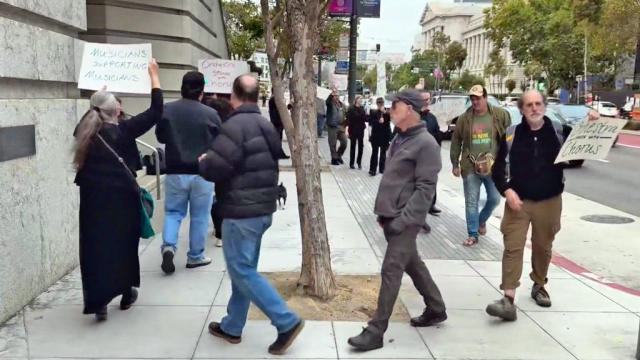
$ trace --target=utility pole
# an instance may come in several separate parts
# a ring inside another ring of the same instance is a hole
[[[348,82],[348,98],[349,104],[353,104],[355,97],[355,93],[357,70],[357,49],[358,27],[358,19],[356,10],[357,6],[354,6],[352,12],[350,20],[350,28],[349,51],[349,59]]]
[[[588,77],[587,70],[587,48],[588,44],[587,39],[587,31],[585,27],[585,39],[584,60],[584,88],[585,104],[587,103],[588,85],[588,80],[587,75]]]

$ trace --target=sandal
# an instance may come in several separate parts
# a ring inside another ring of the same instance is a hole
[[[472,246],[476,245],[478,242],[479,241],[478,238],[474,237],[469,237],[463,242],[463,246],[469,247]]]
[[[486,224],[480,224],[478,230],[479,235],[486,235],[487,231],[487,227]]]

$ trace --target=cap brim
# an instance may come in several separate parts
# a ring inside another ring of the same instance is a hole
[[[385,96],[385,99],[389,101],[395,101],[399,100],[399,96],[398,98],[397,94],[390,94]]]

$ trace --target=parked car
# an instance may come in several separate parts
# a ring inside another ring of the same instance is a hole
[[[553,97],[548,97],[547,99],[547,103],[552,105],[559,104],[561,103],[559,98]]]
[[[505,106],[514,104],[518,104],[517,103],[520,98],[521,97],[515,96],[507,96],[505,99],[504,104]]]
[[[572,127],[568,120],[563,117],[553,106],[548,106],[545,114],[550,120],[556,123],[561,125],[563,129],[563,135],[564,139],[568,138],[568,137],[572,130]],[[509,114],[511,119],[511,125],[517,125],[522,122],[523,116],[517,106],[507,106],[503,107]],[[584,160],[572,160],[567,163],[572,167],[580,167],[584,164]]]
[[[598,101],[593,103],[592,107],[602,116],[615,117],[619,117],[620,113],[616,105],[610,102],[600,101]]]
[[[463,107],[461,111],[460,110],[456,111],[457,115],[451,119],[447,121],[447,130],[443,134],[443,139],[447,140],[451,140],[459,116],[471,106],[471,102],[469,96],[463,95],[459,95],[465,98],[465,102]],[[493,96],[489,95],[487,98],[488,103],[492,105],[497,107],[501,107],[499,101]]]

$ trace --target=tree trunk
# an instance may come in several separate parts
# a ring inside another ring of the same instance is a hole
[[[324,299],[332,298],[335,294],[336,288],[335,280],[331,267],[331,259],[326,226],[321,184],[321,170],[317,142],[317,125],[315,101],[316,95],[316,86],[313,78],[314,74],[313,59],[319,36],[318,32],[319,0],[290,0],[286,2],[286,15],[291,28],[287,30],[291,37],[290,47],[293,55],[292,74],[290,89],[293,100],[291,115],[286,108],[283,96],[282,81],[276,72],[277,54],[274,43],[272,24],[269,14],[268,0],[261,0],[265,31],[266,44],[276,104],[281,115],[290,147],[292,160],[296,175],[296,183],[298,198],[298,206],[301,229],[303,257],[300,279],[298,284],[303,286],[306,294]]]

